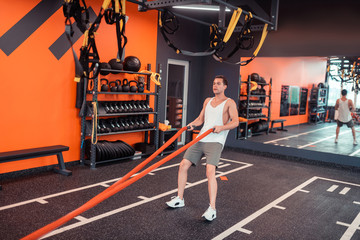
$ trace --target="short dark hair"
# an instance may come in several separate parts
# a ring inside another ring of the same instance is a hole
[[[228,86],[228,82],[225,76],[221,75],[217,75],[217,76],[214,77],[217,78],[221,78],[223,80],[223,84],[227,86]]]
[[[346,96],[347,94],[347,90],[345,89],[344,88],[341,92],[342,97],[343,96]]]

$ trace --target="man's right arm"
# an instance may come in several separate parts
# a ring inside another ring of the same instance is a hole
[[[335,110],[338,110],[339,106],[339,99],[337,99],[335,106]]]
[[[204,102],[203,107],[198,117],[192,122],[187,125],[188,126],[191,128],[188,130],[193,130],[194,125],[195,126],[199,126],[203,124],[204,123],[205,109],[205,108],[207,104],[211,98],[207,98]]]

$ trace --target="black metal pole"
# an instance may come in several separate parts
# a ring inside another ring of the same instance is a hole
[[[235,10],[239,8],[232,5],[221,0],[212,0],[220,4],[222,4],[230,8]],[[273,23],[269,21],[259,17],[255,15],[253,15],[253,19],[254,18],[261,21],[265,23],[267,23],[272,26],[273,25],[274,25]],[[248,15],[250,13],[244,10],[242,12]]]

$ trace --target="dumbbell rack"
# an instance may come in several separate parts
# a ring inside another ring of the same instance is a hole
[[[133,156],[112,159],[100,162],[96,161],[96,144],[91,144],[91,150],[90,159],[85,159],[85,145],[84,147],[85,138],[91,136],[92,124],[96,121],[98,122],[99,118],[104,117],[108,117],[121,118],[129,116],[146,116],[148,120],[149,114],[154,114],[154,127],[148,128],[102,133],[96,133],[97,136],[103,136],[127,133],[144,132],[144,138],[146,143],[148,139],[150,130],[154,132],[155,151],[158,149],[159,135],[158,113],[159,99],[159,89],[157,85],[155,85],[155,91],[150,93],[150,73],[133,72],[120,70],[108,69],[110,70],[102,70],[114,74],[121,74],[121,73],[145,75],[147,80],[146,89],[147,91],[142,93],[132,92],[101,92],[97,91],[99,82],[98,78],[94,78],[94,87],[92,91],[85,90],[87,94],[91,94],[92,98],[91,101],[86,102],[86,109],[81,120],[81,141],[80,160],[81,164],[91,165],[89,167],[95,169],[97,164],[112,162],[133,158]],[[97,118],[95,119],[91,108],[92,102],[96,102],[99,106],[98,98],[98,94],[130,95],[141,95],[146,96],[146,103],[149,103],[150,96],[154,96],[154,105],[151,111],[146,111],[115,113],[107,113],[104,108],[98,108]],[[135,157],[139,157],[147,155],[150,153],[143,153]],[[151,72],[151,65],[147,64],[147,70]],[[91,118],[91,120],[87,120],[87,118]],[[84,97],[86,99],[86,93]]]
[[[240,107],[240,97],[245,98],[246,106],[245,111],[245,115],[241,116],[239,112],[239,117],[243,117],[245,118],[249,121],[250,120],[257,120],[266,119],[267,122],[270,122],[271,116],[271,95],[272,79],[271,77],[269,83],[256,83],[259,85],[264,86],[262,87],[269,86],[269,88],[267,94],[263,95],[259,95],[251,94],[251,78],[249,74],[247,81],[241,81],[241,77],[240,75],[239,88],[239,109]],[[248,122],[245,123],[243,129],[242,127],[242,123],[241,121],[237,129],[237,139],[247,139],[248,137]],[[253,97],[262,98],[268,98],[268,105],[264,104],[260,106],[250,106],[250,105],[251,100],[249,99]],[[258,110],[261,109],[267,109],[267,115],[252,116],[250,112],[252,110]],[[247,87],[246,93],[248,94],[241,94],[241,89],[242,83],[246,83],[246,89]],[[261,133],[255,133],[251,135],[259,135],[263,133]],[[241,131],[241,127],[244,132],[244,135]],[[267,135],[269,132],[269,128],[266,132]]]

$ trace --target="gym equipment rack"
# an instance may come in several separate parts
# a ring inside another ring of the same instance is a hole
[[[327,110],[328,92],[328,88],[317,87],[313,86],[310,93],[310,98],[308,106],[309,108],[309,123],[316,123],[314,124],[320,123],[324,123],[326,119]]]
[[[96,136],[116,135],[125,133],[144,132],[144,141],[146,144],[149,139],[149,132],[152,131],[154,139],[155,150],[158,150],[159,134],[158,112],[159,102],[159,87],[155,83],[155,88],[154,92],[150,92],[150,79],[151,73],[136,72],[108,69],[110,70],[101,70],[114,74],[121,74],[125,73],[130,74],[144,75],[147,81],[146,88],[147,92],[140,93],[136,92],[98,92],[98,86],[99,82],[98,78],[94,78],[94,86],[92,91],[83,90],[88,94],[84,94],[84,100],[86,100],[86,95],[90,94],[92,97],[91,101],[86,103],[87,105],[81,119],[81,134],[80,163],[83,164],[90,165],[90,168],[95,169],[97,164],[112,162],[133,158],[134,156],[130,156],[102,161],[100,162],[96,161],[96,143],[91,145],[91,153],[89,157],[91,159],[85,159],[85,138],[91,135],[89,131],[94,121],[98,122],[99,118],[108,116],[115,117],[143,115],[148,117],[150,114],[154,114],[154,127],[150,128],[136,129],[132,130],[102,133],[97,133]],[[131,112],[106,114],[104,108],[99,108],[97,118],[95,118],[88,105],[94,102],[97,103],[98,98],[98,94],[132,95],[141,95],[146,96],[146,103],[149,104],[150,95],[155,97],[153,111],[147,112]],[[135,156],[138,157],[149,155],[150,153],[144,153]],[[147,70],[151,72],[151,64],[147,64]],[[87,120],[90,116],[91,120]]]
[[[268,124],[270,123],[271,115],[271,95],[272,79],[271,77],[269,83],[265,83],[257,82],[258,86],[262,86],[262,88],[268,86],[267,94],[263,95],[251,94],[251,75],[248,75],[247,81],[241,81],[241,77],[240,75],[239,88],[239,108],[241,108],[240,100],[241,101],[246,101],[246,108],[241,110],[245,110],[245,116],[241,116],[239,111],[239,116],[247,119],[247,122],[240,122],[237,128],[237,139],[246,139],[249,137],[248,133],[249,127],[248,120],[261,120],[265,119]],[[264,104],[261,106],[250,106],[250,102],[252,97],[261,98],[265,98]],[[251,116],[250,110],[261,110],[263,109],[267,109],[267,115]],[[242,83],[246,83],[246,94],[241,94]],[[258,135],[263,133],[261,132],[259,133],[252,133],[252,135]],[[266,106],[266,97],[268,99],[268,103]],[[269,132],[269,127],[266,131],[267,135]],[[241,98],[245,99],[246,100],[241,100]]]

